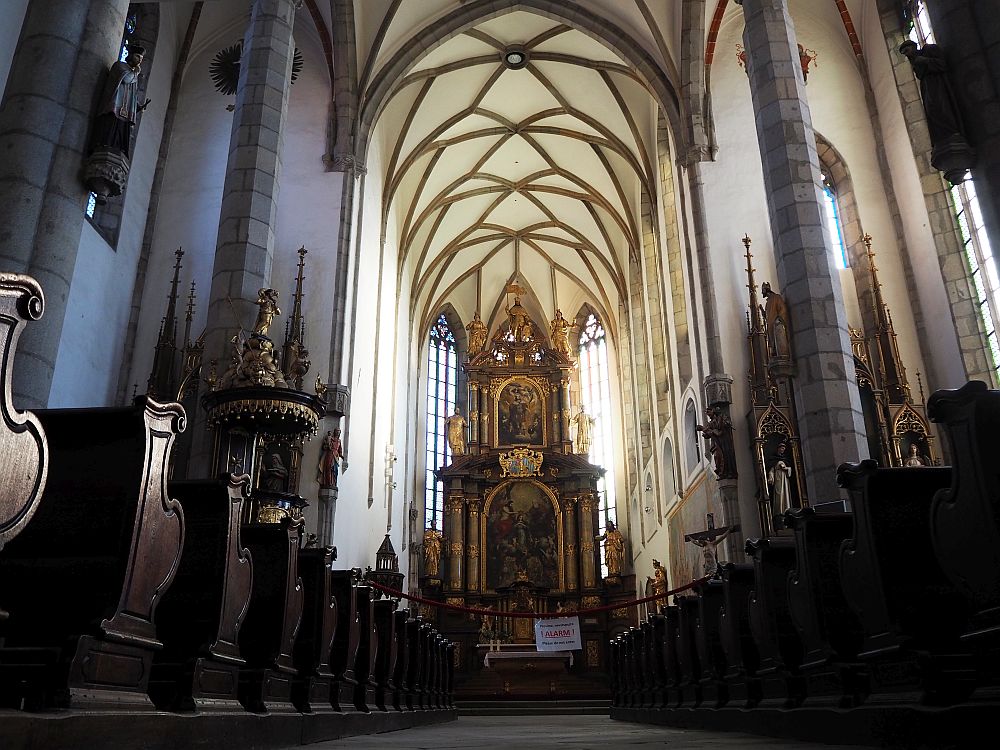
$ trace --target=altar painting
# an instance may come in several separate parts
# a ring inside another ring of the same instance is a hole
[[[498,397],[496,418],[498,445],[543,445],[543,427],[544,414],[542,397],[537,388],[526,381],[515,380],[504,386]]]
[[[489,590],[511,585],[520,571],[524,571],[532,585],[554,589],[560,588],[560,566],[558,524],[553,503],[541,486],[529,481],[514,481],[501,486],[491,500],[485,522],[485,579]]]

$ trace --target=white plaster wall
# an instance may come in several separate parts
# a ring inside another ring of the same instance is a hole
[[[29,0],[4,0],[3,6],[4,22],[0,27],[0,91],[4,90],[12,61],[20,34]]]
[[[99,406],[110,405],[115,397],[120,360],[129,313],[133,281],[141,244],[176,54],[178,23],[187,23],[187,13],[169,3],[160,7],[159,33],[146,93],[152,101],[143,115],[133,155],[117,247],[113,250],[88,222],[84,224],[69,296],[65,323],[53,378],[50,407]],[[145,385],[145,375],[138,383]]]

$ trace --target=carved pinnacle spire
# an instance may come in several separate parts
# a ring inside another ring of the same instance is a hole
[[[183,254],[183,248],[179,247],[175,252],[176,260],[174,266],[167,307],[163,320],[155,349],[153,365],[147,384],[147,393],[155,398],[168,399],[173,397],[176,380],[176,369],[175,356],[177,352],[176,340],[177,324],[177,308],[179,276]]]
[[[286,325],[286,336],[282,351],[282,365],[286,379],[296,388],[301,390],[304,376],[308,370],[309,364],[305,342],[305,325],[302,313],[302,307],[305,258],[307,251],[303,246],[298,251],[299,259],[295,291],[293,295],[293,306],[291,315]]]

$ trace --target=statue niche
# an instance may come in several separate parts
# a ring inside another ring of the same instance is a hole
[[[499,486],[490,499],[486,513],[484,549],[485,580],[488,589],[494,590],[512,585],[520,574],[526,574],[527,578],[534,586],[552,589],[561,589],[561,564],[559,524],[552,499],[537,483],[515,479]]]
[[[526,380],[514,380],[503,387],[497,399],[496,425],[497,429],[497,445],[544,445],[544,419],[543,398],[537,387]]]

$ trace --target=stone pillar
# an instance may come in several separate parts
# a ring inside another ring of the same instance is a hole
[[[469,407],[468,419],[470,426],[470,444],[478,446],[480,432],[478,403],[479,405],[479,384],[476,380],[470,384]]]
[[[985,226],[995,248],[1000,241],[1000,58],[1000,24],[997,20],[997,6],[993,3],[985,3],[980,0],[951,0],[947,2],[928,2],[927,7],[936,41],[945,53],[951,83],[961,106],[967,137],[976,152],[976,162],[972,172]]]
[[[858,460],[864,451],[865,435],[840,284],[833,270],[831,244],[825,227],[816,144],[798,56],[794,29],[785,0],[741,0],[746,24],[744,39],[773,240],[780,293],[784,296],[790,311],[797,376],[794,381],[809,498],[814,503],[837,498],[836,469],[841,462]]]
[[[446,588],[451,591],[457,591],[462,589],[462,575],[464,556],[464,542],[465,534],[463,514],[463,497],[459,495],[454,495],[449,497],[446,508],[444,527],[444,533],[448,547],[448,559],[446,581]]]
[[[584,590],[592,590],[598,587],[595,547],[594,514],[597,504],[595,496],[589,492],[580,496],[579,507],[580,561],[582,584]]]
[[[470,498],[467,503],[466,559],[466,590],[471,592],[480,591],[479,564],[480,549],[479,545],[480,533],[480,516],[482,501],[478,498]]]
[[[107,69],[118,57],[129,0],[30,0],[0,109],[0,266],[4,271],[28,273],[38,281],[46,295],[45,324],[28,328],[20,339],[13,379],[13,397],[18,408],[38,408],[47,406],[85,214],[88,191],[79,179],[92,123],[97,92],[104,86]]]
[[[565,567],[565,583],[567,592],[576,592],[579,587],[579,563],[576,514],[576,505],[577,499],[572,497],[565,497],[562,502],[565,537],[564,561]]]
[[[280,155],[287,105],[294,45],[292,35],[296,0],[254,0],[249,25],[245,35],[220,218],[207,321],[206,357],[218,357],[222,371],[228,365],[230,352],[229,341],[236,331],[236,321],[229,297],[244,328],[251,326],[255,320],[258,289],[268,286],[274,249],[274,231],[281,160]]]

